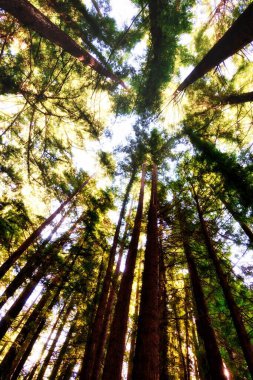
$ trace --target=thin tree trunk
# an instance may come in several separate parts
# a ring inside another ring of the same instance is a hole
[[[187,380],[189,380],[191,379],[190,360],[189,349],[190,345],[189,332],[189,314],[188,310],[189,300],[188,288],[186,283],[184,283],[185,293],[184,307],[185,317],[185,326],[186,344],[186,362],[187,376]]]
[[[168,367],[168,348],[169,344],[168,335],[168,312],[167,307],[168,299],[166,285],[166,270],[164,262],[164,254],[162,244],[162,239],[160,234],[159,242],[160,250],[160,258],[159,263],[160,267],[159,276],[160,301],[159,305],[160,313],[160,380],[169,380]]]
[[[79,314],[78,312],[77,312],[75,317],[74,317],[68,332],[65,340],[62,346],[58,356],[55,362],[50,375],[48,379],[51,380],[55,380],[58,372],[62,363],[64,356],[67,351],[68,346],[73,334],[75,331],[77,326],[76,326]]]
[[[66,242],[71,234],[75,229],[77,224],[83,217],[82,215],[74,224],[70,229],[70,230],[66,232],[51,245],[52,246],[47,249],[52,252],[50,252],[51,256],[44,256],[43,258],[44,260],[38,270],[32,278],[30,282],[29,282],[10,308],[0,322],[0,340],[1,340],[14,320],[22,309],[30,296],[35,289],[39,282],[43,277],[45,273],[49,266],[53,264],[56,258],[56,252],[54,252],[54,249],[57,248],[57,252]]]
[[[14,320],[20,312],[24,306],[28,299],[35,289],[44,274],[44,271],[38,271],[25,288],[24,288],[22,292],[14,302],[13,304],[3,317],[0,322],[0,340],[1,340],[11,325]]]
[[[235,301],[229,285],[227,277],[223,270],[215,249],[211,240],[203,215],[199,202],[197,194],[195,192],[194,196],[196,203],[197,209],[202,231],[208,254],[214,265],[218,279],[222,288],[224,296],[228,306],[237,334],[245,359],[246,360],[251,377],[253,380],[253,347],[250,341],[250,338],[246,330],[242,317],[240,310]]]
[[[196,306],[197,314],[196,325],[197,323],[198,332],[204,343],[207,361],[209,366],[209,372],[212,380],[226,380],[221,356],[219,350],[218,345],[214,331],[212,327],[204,294],[201,282],[190,246],[188,234],[189,234],[187,227],[187,221],[178,205],[178,214],[183,245],[188,267],[192,288],[192,290]]]
[[[61,322],[58,328],[57,329],[55,336],[51,345],[46,356],[43,361],[43,363],[37,376],[36,380],[43,380],[47,367],[54,351],[57,343],[65,325],[68,318],[73,308],[73,299],[72,299],[69,304],[64,314]]]
[[[133,369],[133,380],[138,380],[142,379],[149,380],[159,380],[159,307],[158,303],[159,295],[159,259],[158,238],[157,215],[157,169],[154,164],[152,174],[152,186],[150,203],[148,217],[147,238],[143,276],[139,318],[138,323],[137,339],[136,346]]]
[[[0,309],[23,283],[27,278],[31,278],[35,270],[39,265],[42,259],[41,255],[44,249],[60,226],[68,214],[66,212],[65,214],[53,229],[49,236],[46,238],[34,253],[28,260],[27,262],[18,273],[2,294],[0,298]],[[43,261],[46,259],[44,256]]]
[[[249,226],[248,225],[248,224],[243,221],[241,216],[233,210],[233,209],[229,203],[223,198],[225,197],[219,197],[229,212],[237,222],[238,222],[242,229],[248,237],[251,244],[253,247],[253,232]]]
[[[253,40],[253,3],[251,3],[246,9],[232,25],[223,36],[211,49],[204,57],[200,62],[179,86],[177,89],[177,92],[185,90],[189,85],[193,83],[198,79],[205,75],[210,70],[217,66],[226,59],[236,53]]]
[[[44,294],[39,302],[31,314],[23,327],[12,345],[2,361],[0,365],[0,373],[2,377],[1,380],[7,380],[15,368],[13,368],[15,364],[17,359],[17,355],[20,354],[20,355],[25,354],[26,345],[24,345],[29,334],[31,330],[31,326],[35,326],[36,321],[42,310],[48,302],[52,285]]]
[[[137,286],[135,300],[135,307],[132,325],[131,339],[130,346],[130,350],[128,362],[128,367],[127,380],[132,380],[133,362],[135,350],[137,331],[137,320],[139,312],[140,300],[140,296],[141,276],[141,260],[140,262],[138,271]]]
[[[90,179],[89,177],[87,180],[83,182],[81,186],[76,190],[57,208],[57,210],[52,213],[34,232],[21,244],[17,250],[13,252],[9,258],[1,265],[0,270],[0,280],[10,268],[18,259],[31,245],[40,235],[45,228],[46,227],[54,220],[57,215],[59,215],[66,205],[68,205],[72,200],[85,186],[89,181]],[[17,1],[16,0],[9,2],[7,1],[8,4],[11,4]],[[0,6],[1,8],[1,4],[2,0],[0,0]]]
[[[26,0],[14,0],[10,1],[6,0],[0,0],[0,7],[17,18],[19,22],[33,30],[46,39],[60,47],[76,58],[85,65],[89,66],[99,74],[111,79],[115,82],[120,84],[126,89],[125,83],[104,67],[92,56],[63,31],[49,20],[46,16]]]
[[[181,330],[177,308],[176,303],[172,301],[172,306],[175,318],[176,330],[178,339],[179,349],[179,354],[181,361],[183,371],[182,375],[182,379],[185,380],[187,380],[187,371],[184,354],[183,351],[183,342],[181,334]]]
[[[2,361],[0,365],[0,373],[2,376],[2,380],[6,380],[8,377],[15,369],[18,365],[19,361],[22,360],[22,356],[26,357],[28,347],[32,349],[30,345],[29,337],[39,324],[39,328],[43,328],[40,324],[40,317],[42,313],[46,310],[51,310],[55,303],[67,279],[77,257],[74,257],[69,267],[65,271],[60,283],[61,284],[57,284],[58,279],[53,279],[38,303],[35,307],[31,314],[22,328],[15,341],[12,345]]]
[[[106,305],[107,303],[109,290],[110,288],[113,268],[119,237],[121,225],[124,217],[130,191],[136,175],[136,170],[134,170],[131,176],[128,184],[126,190],[120,213],[119,218],[115,232],[112,246],[110,252],[109,259],[101,293],[98,305],[95,316],[90,333],[87,340],[84,357],[80,374],[80,380],[90,380],[93,373],[93,369],[95,364],[95,360],[102,331],[103,327],[103,320],[105,316]]]
[[[48,342],[50,342],[53,334],[54,334],[56,328],[60,321],[62,312],[65,310],[66,304],[65,302],[64,304],[60,310],[59,310],[57,319],[56,320],[50,331],[50,333],[48,337],[46,342],[44,343],[42,351],[41,351],[39,359],[37,361],[33,367],[31,373],[30,371],[30,375],[28,374],[26,380],[32,380],[33,377],[35,373],[40,366],[40,364],[41,362],[43,366],[44,361],[42,360],[44,355],[44,354],[48,348]]]
[[[105,350],[107,339],[109,327],[111,320],[111,316],[115,298],[118,287],[118,281],[120,272],[120,268],[121,264],[126,241],[129,224],[129,220],[132,210],[132,204],[131,204],[125,227],[124,236],[123,234],[121,245],[119,250],[117,263],[112,282],[106,307],[105,314],[103,321],[103,325],[99,341],[98,349],[97,349],[95,361],[96,365],[94,368],[92,375],[92,380],[99,380],[101,371],[103,365],[103,361],[105,354]]]
[[[143,165],[142,172],[141,185],[137,210],[133,230],[126,261],[125,268],[122,278],[115,309],[113,321],[112,323],[104,369],[102,379],[105,380],[112,380],[110,379],[121,380],[121,375],[124,355],[125,345],[125,340],[127,329],[128,315],[135,267],[137,255],[143,208],[144,189],[145,177],[145,165]]]

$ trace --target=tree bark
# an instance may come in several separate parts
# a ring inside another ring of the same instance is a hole
[[[159,295],[159,260],[158,239],[157,216],[157,169],[154,164],[152,174],[152,184],[150,204],[148,215],[147,238],[143,276],[141,297],[136,346],[133,368],[133,380],[138,380],[142,379],[149,380],[159,380],[159,307],[158,303]]]
[[[126,87],[123,81],[118,78],[112,73],[104,67],[89,53],[80,46],[70,37],[49,20],[46,16],[26,0],[14,0],[10,1],[6,0],[0,0],[0,7],[18,19],[19,22],[38,33],[41,36],[60,47],[84,64],[90,67],[101,75],[109,78],[115,82],[121,84],[125,89]]]
[[[78,320],[79,313],[77,313],[72,322],[68,332],[65,340],[62,346],[58,356],[53,366],[51,374],[50,374],[48,379],[51,380],[55,380],[58,372],[62,363],[63,359],[64,356],[67,351],[68,346],[71,339],[76,329],[77,320]]]
[[[162,243],[161,233],[159,237],[160,254],[159,267],[160,265],[159,278],[160,302],[159,301],[160,317],[160,380],[169,380],[168,367],[168,349],[169,345],[168,334],[168,312],[167,308],[168,300],[166,285],[167,281],[166,280],[166,270],[164,262],[164,255]]]
[[[253,40],[253,3],[251,3],[246,9],[232,25],[223,36],[211,49],[204,57],[200,62],[179,86],[177,89],[177,92],[184,91],[189,85],[193,83],[198,79],[205,75],[210,70],[217,66],[227,58],[231,56],[248,44]]]
[[[51,214],[33,233],[21,244],[17,250],[13,252],[9,258],[1,265],[0,270],[0,280],[10,268],[19,258],[22,254],[24,252],[28,249],[35,240],[39,237],[42,232],[55,218],[63,210],[65,206],[69,204],[72,200],[85,186],[89,181],[90,179],[89,177],[87,180],[83,182],[81,186],[76,190]],[[16,0],[7,3],[10,4],[16,2]],[[1,0],[0,1],[0,8],[1,6]]]
[[[253,92],[246,92],[248,93],[236,94],[232,94],[218,98],[216,99],[218,100],[220,104],[224,105],[228,104],[232,105],[241,104],[247,102],[252,102],[253,100]]]
[[[204,343],[207,361],[209,366],[209,372],[212,380],[226,380],[226,377],[224,373],[224,369],[214,330],[212,327],[204,294],[201,282],[190,246],[189,238],[189,234],[187,226],[187,222],[179,205],[178,208],[178,213],[181,235],[184,251],[186,257],[192,288],[192,290],[196,306],[196,321],[198,332]]]
[[[204,239],[208,254],[215,267],[216,273],[219,281],[232,318],[237,334],[245,359],[246,360],[251,377],[253,380],[253,347],[250,341],[250,338],[246,330],[242,317],[240,310],[235,301],[230,287],[228,281],[228,279],[224,272],[208,232],[207,226],[203,216],[203,213],[200,206],[198,197],[195,192],[194,196],[196,203],[199,218]]]
[[[134,273],[137,255],[143,208],[145,174],[145,165],[143,165],[142,172],[141,185],[137,210],[133,230],[126,261],[124,273],[123,272],[112,324],[108,347],[102,379],[105,380],[112,380],[110,379],[121,380],[121,375],[124,355],[125,345],[125,340],[127,329],[128,316],[132,286],[134,277]]]
[[[99,380],[101,371],[103,365],[103,361],[105,354],[105,349],[107,340],[108,332],[110,326],[112,311],[114,304],[116,294],[118,290],[118,283],[120,271],[121,262],[122,262],[123,253],[125,246],[127,234],[129,226],[129,220],[131,213],[132,208],[132,204],[131,204],[128,217],[126,222],[125,229],[118,255],[118,258],[116,268],[113,277],[106,307],[105,314],[103,321],[103,325],[99,340],[100,342],[97,349],[95,361],[96,365],[94,368],[92,375],[92,380]]]
[[[29,349],[32,349],[33,343],[31,347],[30,343],[34,334],[29,340],[29,336],[34,333],[36,336],[36,328],[41,329],[39,330],[37,337],[44,326],[46,319],[41,325],[41,317],[43,321],[43,312],[51,310],[58,298],[61,291],[65,284],[70,272],[73,267],[76,257],[74,257],[71,262],[70,266],[65,270],[60,282],[61,283],[57,283],[59,278],[54,278],[47,288],[45,292],[36,306],[30,315],[22,328],[15,341],[12,345],[2,361],[0,365],[0,373],[2,377],[1,380],[6,380],[15,371],[19,365],[20,359],[23,363],[22,357],[25,358]],[[18,367],[21,371],[22,368]]]
[[[141,276],[141,260],[139,264],[137,283],[137,286],[135,300],[135,307],[132,325],[131,337],[130,348],[128,363],[128,367],[127,380],[132,380],[133,362],[135,350],[137,331],[137,320],[139,312],[140,300],[140,296]]]
[[[80,380],[91,380],[97,352],[103,327],[103,320],[105,316],[106,305],[107,303],[109,290],[110,288],[113,268],[119,237],[121,225],[124,217],[129,196],[130,191],[136,175],[136,170],[133,171],[126,189],[125,194],[120,213],[119,218],[115,232],[112,246],[110,252],[109,259],[101,293],[97,309],[90,333],[87,340],[84,357],[80,374]]]
[[[36,380],[43,380],[44,376],[46,370],[53,353],[55,349],[57,343],[65,325],[68,318],[73,308],[73,299],[72,299],[69,304],[64,314],[61,322],[58,328],[57,329],[55,336],[51,345],[46,356],[43,361],[43,363],[37,376]]]

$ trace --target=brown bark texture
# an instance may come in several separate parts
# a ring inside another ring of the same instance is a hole
[[[83,182],[81,186],[70,195],[52,214],[34,231],[32,233],[19,247],[16,251],[14,251],[8,259],[1,265],[0,270],[0,280],[11,267],[19,258],[31,245],[40,235],[43,230],[54,220],[57,215],[59,215],[66,205],[70,203],[75,196],[83,189],[88,182],[89,182],[90,178],[89,178]],[[2,1],[0,0],[0,6],[1,8],[1,3]]]
[[[157,216],[157,168],[154,164],[152,174],[152,186],[150,203],[148,215],[147,238],[142,285],[141,297],[136,346],[133,367],[133,380],[145,379],[146,380],[159,380],[159,304],[159,258],[158,239]]]
[[[99,74],[109,78],[115,82],[120,84],[124,87],[126,87],[122,81],[104,67],[89,53],[80,46],[70,37],[58,27],[50,21],[48,17],[47,17],[30,3],[26,0],[0,0],[0,7],[12,15],[19,20],[19,22],[38,33],[41,36],[60,47],[76,58],[85,65],[89,66]]]
[[[194,301],[196,306],[196,321],[198,333],[203,341],[205,349],[207,361],[209,366],[209,371],[211,380],[226,380],[222,361],[216,337],[211,322],[202,286],[190,245],[189,234],[187,227],[187,222],[179,205],[178,207],[178,214],[183,245],[188,267]]]
[[[246,360],[251,377],[253,380],[253,347],[251,343],[250,338],[246,330],[240,310],[236,303],[229,284],[227,276],[224,272],[209,234],[207,226],[203,216],[203,213],[201,209],[197,195],[195,193],[195,199],[199,218],[208,254],[214,265],[218,279],[220,283],[226,301],[235,327],[240,344]]]
[[[218,65],[226,59],[236,53],[253,40],[253,3],[251,3],[246,9],[232,25],[223,36],[210,50],[193,70],[179,86],[176,92],[184,91],[187,87],[203,76],[209,71]]]
[[[136,261],[137,255],[143,208],[145,174],[145,165],[143,165],[142,172],[141,185],[137,210],[133,230],[126,261],[124,273],[123,273],[112,323],[111,330],[103,375],[102,380],[109,380],[113,378],[115,380],[121,380],[121,375],[123,362],[125,347],[125,340],[127,328],[129,308]]]

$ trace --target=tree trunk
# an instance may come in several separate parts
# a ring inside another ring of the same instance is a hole
[[[169,380],[168,367],[168,348],[169,344],[168,335],[168,312],[167,308],[168,300],[166,285],[167,281],[166,280],[166,270],[164,262],[164,254],[162,244],[162,239],[160,234],[159,244],[160,248],[160,258],[159,263],[160,267],[159,276],[160,301],[159,305],[160,313],[160,380]]]
[[[135,307],[132,325],[131,338],[130,346],[130,350],[128,362],[128,367],[127,380],[132,380],[133,362],[135,349],[137,332],[137,320],[139,312],[140,296],[141,275],[141,260],[139,264],[137,283],[137,286],[135,300]]]
[[[221,356],[219,350],[218,345],[214,331],[212,327],[200,278],[197,269],[190,245],[188,234],[187,221],[178,205],[178,214],[182,241],[187,262],[194,300],[196,305],[196,321],[198,332],[204,343],[207,361],[209,366],[209,372],[212,380],[226,380]]]
[[[226,208],[236,221],[238,222],[242,229],[248,237],[249,240],[251,245],[253,246],[253,232],[249,226],[248,225],[248,224],[243,221],[241,215],[236,212],[235,212],[230,204],[224,198],[224,197],[219,196],[219,197]]]
[[[95,360],[102,331],[103,327],[103,320],[105,316],[106,305],[107,303],[109,290],[110,288],[113,268],[119,237],[121,225],[124,217],[129,196],[130,191],[136,175],[136,171],[134,170],[127,186],[118,221],[114,236],[113,243],[110,252],[109,259],[101,293],[97,309],[90,333],[87,340],[84,357],[80,374],[80,380],[90,380],[93,373],[93,369],[95,364]]]
[[[218,100],[220,104],[224,105],[228,104],[232,105],[241,104],[247,102],[252,102],[253,100],[253,92],[246,92],[248,93],[236,94],[232,94],[218,98],[216,99]]]
[[[45,267],[44,262],[48,258],[40,256],[44,253],[44,249],[65,219],[68,213],[65,214],[53,229],[49,235],[29,258],[27,262],[18,273],[12,281],[7,287],[3,293],[0,298],[0,309],[23,283],[27,278],[31,278],[36,268],[38,269],[42,260]],[[50,247],[50,251],[56,243],[54,242]],[[45,252],[48,253],[48,250]]]
[[[132,208],[132,204],[131,204],[128,217],[126,222],[125,229],[118,255],[117,265],[114,273],[110,290],[105,312],[105,315],[103,321],[103,325],[99,340],[100,342],[97,349],[95,361],[96,365],[94,368],[92,375],[92,380],[99,380],[101,371],[103,365],[103,361],[105,354],[105,350],[108,333],[109,327],[111,320],[112,309],[113,309],[116,293],[118,289],[118,284],[120,269],[121,264],[126,241],[129,224],[129,220],[131,213]]]
[[[151,197],[148,216],[147,238],[143,276],[140,309],[138,324],[137,338],[133,369],[133,380],[138,380],[142,379],[149,380],[159,380],[159,307],[158,303],[159,293],[159,260],[158,239],[157,216],[157,169],[154,164],[152,174],[152,184]]]
[[[81,186],[70,195],[57,209],[23,242],[16,251],[12,253],[10,257],[1,265],[0,270],[0,280],[10,268],[19,258],[22,254],[24,252],[28,249],[35,240],[39,237],[42,232],[55,218],[63,210],[65,206],[69,204],[72,200],[85,186],[89,181],[90,179],[89,177],[87,180],[83,182]],[[17,0],[10,2],[7,1],[8,4],[13,4]],[[0,0],[0,8],[1,6],[2,0]]]
[[[62,346],[58,356],[56,360],[52,369],[52,371],[48,379],[51,380],[55,380],[58,372],[62,363],[64,356],[67,351],[69,344],[70,341],[74,332],[75,332],[77,326],[77,322],[79,314],[78,312],[75,317],[74,317],[68,332],[65,340]]]
[[[59,284],[57,284],[58,278],[52,279],[52,281],[28,318],[17,337],[15,341],[12,345],[2,361],[0,365],[0,371],[3,380],[7,379],[10,374],[14,371],[22,357],[26,355],[28,346],[32,348],[29,344],[29,337],[39,324],[40,329],[40,315],[46,310],[51,310],[57,300],[60,293],[67,279],[76,259],[75,256],[71,262],[70,266],[65,270],[62,278]],[[44,325],[41,328],[42,329]]]
[[[223,36],[211,49],[204,57],[200,62],[180,85],[177,89],[177,92],[185,90],[189,85],[193,83],[198,79],[205,75],[210,70],[217,66],[226,59],[234,54],[248,44],[253,40],[253,3],[251,3],[246,9],[232,25]]]
[[[253,347],[250,341],[250,338],[245,328],[240,310],[235,301],[229,285],[227,277],[223,270],[212,242],[207,228],[199,202],[197,194],[195,192],[194,196],[196,203],[197,209],[202,231],[208,254],[214,265],[218,279],[222,288],[224,296],[228,306],[237,334],[245,359],[246,360],[251,377],[253,380]]]
[[[51,345],[45,358],[38,374],[36,380],[43,380],[44,376],[46,370],[53,353],[55,349],[57,343],[65,325],[68,318],[73,308],[73,299],[72,299],[69,304],[64,314],[61,322],[58,328],[57,329],[55,336]]]
[[[90,67],[101,75],[107,77],[120,84],[125,88],[126,88],[125,84],[111,72],[101,65],[98,61],[79,45],[70,37],[58,27],[54,24],[27,0],[14,0],[10,1],[6,0],[0,0],[0,7],[17,18],[19,22],[38,33],[41,36],[60,47],[84,64]]]
[[[39,270],[34,276],[31,280],[25,287],[22,292],[14,302],[13,304],[3,317],[0,322],[0,340],[1,340],[11,325],[13,321],[18,315],[24,306],[30,296],[35,289],[44,274],[44,271]]]
[[[124,355],[125,345],[125,338],[127,330],[127,326],[129,309],[132,286],[137,255],[143,208],[145,173],[145,165],[143,165],[142,172],[141,185],[138,204],[131,241],[129,247],[128,253],[119,291],[113,319],[105,363],[102,379],[105,380],[112,380],[110,379],[121,380],[121,375]]]

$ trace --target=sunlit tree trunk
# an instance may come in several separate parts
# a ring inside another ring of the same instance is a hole
[[[42,380],[44,379],[44,375],[50,360],[55,349],[57,343],[65,325],[68,318],[73,308],[73,300],[71,300],[63,316],[62,320],[57,329],[55,336],[51,345],[46,356],[43,361],[43,363],[37,376],[36,380]]]
[[[135,305],[134,314],[133,318],[131,335],[130,348],[128,364],[127,380],[132,380],[132,378],[133,362],[135,349],[137,332],[137,320],[139,312],[140,300],[141,277],[141,260],[140,262],[138,271],[137,286],[135,300]]]
[[[205,298],[201,282],[190,246],[189,237],[189,232],[187,226],[187,222],[182,210],[178,205],[178,213],[181,235],[184,251],[186,257],[193,294],[196,307],[196,322],[199,334],[204,343],[207,361],[209,366],[209,372],[212,380],[226,380],[223,364],[219,349],[214,330],[213,329],[211,323]]]
[[[61,348],[58,356],[54,364],[50,375],[49,376],[49,380],[55,380],[57,376],[58,372],[63,361],[64,356],[67,351],[69,343],[77,327],[77,322],[79,315],[79,313],[77,312],[71,323],[71,325],[68,331],[67,335],[63,344]]]
[[[141,297],[136,346],[133,368],[133,380],[138,380],[142,379],[149,380],[159,380],[159,291],[159,259],[158,238],[157,215],[157,169],[154,164],[152,174],[152,186],[150,203],[148,215],[147,238],[143,276]]]
[[[240,310],[235,301],[228,280],[227,276],[224,272],[211,239],[208,230],[206,223],[204,219],[197,194],[195,192],[194,196],[196,203],[199,218],[208,254],[214,265],[217,275],[219,281],[221,286],[235,327],[241,347],[251,375],[253,380],[253,347],[250,341],[250,339],[243,322],[242,316]]]
[[[10,257],[1,265],[0,270],[0,280],[5,274],[11,267],[19,258],[32,244],[41,234],[44,229],[55,219],[57,215],[59,215],[66,205],[68,205],[72,200],[85,186],[88,182],[89,182],[90,178],[88,179],[82,183],[83,184],[59,206],[56,211],[51,214],[33,233],[22,243],[16,251],[12,253]],[[0,7],[1,5],[1,0],[0,1]]]
[[[200,62],[180,85],[177,89],[177,91],[184,91],[189,85],[193,83],[204,75],[213,68],[217,66],[227,58],[234,54],[248,44],[253,40],[253,4],[251,3],[246,9],[232,25],[223,36],[211,49],[204,57]]]
[[[0,372],[5,380],[10,375],[18,374],[22,367],[25,361],[32,349],[37,337],[34,341],[34,336],[38,337],[46,322],[46,318],[44,318],[44,313],[50,311],[55,304],[63,287],[64,287],[68,277],[73,267],[76,257],[71,260],[71,263],[63,273],[60,282],[57,276],[51,280],[50,284],[45,291],[37,305],[35,307],[25,323],[14,342],[5,356],[0,365]],[[18,364],[22,362],[22,366]]]
[[[128,201],[130,192],[135,178],[136,172],[134,169],[133,171],[126,189],[125,194],[120,213],[119,218],[115,232],[112,246],[110,252],[109,259],[105,276],[99,301],[94,320],[92,325],[90,334],[87,340],[84,357],[80,374],[80,380],[91,380],[95,363],[96,353],[97,355],[98,346],[103,328],[103,320],[105,316],[106,305],[108,299],[108,295],[111,283],[111,279],[113,274],[113,267],[119,238],[121,225],[125,215],[126,208]]]
[[[166,280],[166,270],[164,260],[164,254],[162,244],[162,240],[161,235],[159,241],[160,254],[160,258],[159,263],[160,267],[159,276],[160,301],[159,305],[160,313],[160,380],[169,380],[168,367],[168,348],[169,344],[168,335],[168,312],[167,307],[168,299],[166,285],[167,281]]]
[[[100,378],[100,375],[103,363],[103,359],[105,355],[105,351],[108,333],[109,327],[112,318],[112,312],[116,295],[118,288],[118,283],[120,271],[121,261],[122,263],[123,252],[125,247],[126,241],[129,225],[129,220],[132,210],[132,205],[131,205],[126,223],[125,228],[124,234],[122,238],[121,245],[119,250],[117,263],[115,271],[113,277],[111,285],[108,299],[106,307],[102,330],[100,336],[100,342],[97,349],[95,361],[97,365],[94,368],[92,376],[92,380],[96,380]]]
[[[104,369],[102,380],[109,380],[113,378],[116,380],[120,380],[123,362],[125,346],[125,340],[127,329],[128,317],[131,293],[134,276],[134,273],[137,255],[143,208],[144,187],[145,175],[145,165],[143,165],[140,191],[138,205],[133,230],[126,261],[125,268],[123,273],[112,323]]]
[[[16,18],[24,25],[37,32],[41,36],[53,43],[59,46],[81,62],[94,70],[101,75],[109,78],[125,87],[124,83],[120,80],[112,73],[104,67],[92,56],[80,46],[70,37],[49,20],[46,16],[26,0],[14,0],[10,1],[6,0],[0,0],[0,7],[11,14]]]

